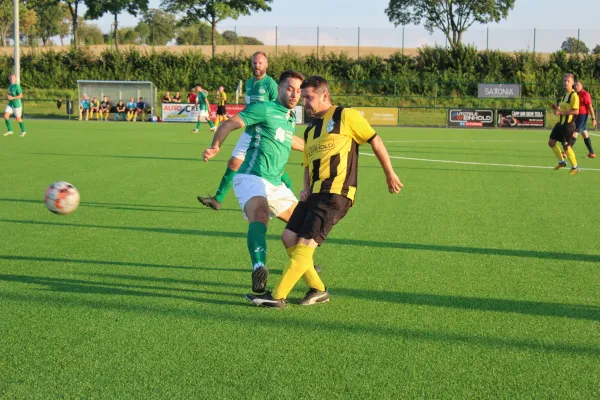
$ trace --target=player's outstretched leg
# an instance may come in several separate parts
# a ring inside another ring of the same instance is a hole
[[[233,181],[243,161],[240,158],[233,157],[228,161],[228,166],[221,180],[219,187],[215,196],[209,196],[205,197],[199,196],[197,198],[200,203],[217,211],[221,208],[221,204],[229,191],[233,185]]]

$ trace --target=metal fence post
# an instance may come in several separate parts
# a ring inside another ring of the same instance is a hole
[[[489,27],[487,27],[486,34],[486,51],[489,51]]]
[[[580,39],[580,30],[578,27],[577,41],[576,50],[576,54],[579,55]]]
[[[234,26],[234,58],[237,58],[237,53],[236,49],[237,41],[237,26]]]
[[[535,55],[536,49],[536,28],[534,28],[534,32],[533,45],[533,52]]]
[[[405,36],[405,28],[403,25],[402,30],[402,55],[404,55]]]
[[[360,59],[360,27],[358,27],[358,40],[357,55],[358,53],[357,59]]]
[[[278,26],[274,27],[276,28],[275,43],[275,57],[277,57],[278,49]]]
[[[317,60],[319,60],[319,35],[320,37],[319,32],[319,26],[317,26]]]

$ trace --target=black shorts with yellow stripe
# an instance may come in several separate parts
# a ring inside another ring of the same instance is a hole
[[[576,131],[576,126],[574,121],[566,123],[562,123],[558,122],[551,131],[550,138],[551,139],[561,143],[561,144],[571,146],[572,144],[573,136]]]
[[[332,228],[336,224],[345,216],[352,205],[352,200],[346,197],[337,194],[317,193],[312,195],[305,201],[299,201],[285,228],[297,234],[299,238],[312,239],[320,246],[325,240]]]

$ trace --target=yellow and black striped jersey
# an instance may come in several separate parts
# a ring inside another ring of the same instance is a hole
[[[358,151],[359,145],[369,142],[376,136],[375,131],[359,111],[352,109],[332,106],[322,118],[317,119],[308,126],[304,134],[305,144],[303,165],[308,168],[312,193],[323,193],[338,194],[348,198],[353,201],[357,187]]]
[[[573,91],[565,93],[562,97],[559,102],[560,111],[566,111],[579,110],[580,105],[579,104],[579,97],[577,93],[573,89]],[[575,117],[574,115],[561,115],[560,120],[561,123],[568,123],[572,122]]]

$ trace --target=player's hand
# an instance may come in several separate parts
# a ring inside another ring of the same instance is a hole
[[[596,119],[595,119],[593,120],[592,121],[592,127],[594,127],[594,129],[597,125]]]
[[[300,200],[302,201],[306,201],[311,194],[311,190],[309,189],[305,189],[300,192]]]
[[[205,150],[203,154],[203,159],[206,163],[207,162],[212,158],[217,155],[217,154],[219,151],[219,147],[210,147]]]
[[[7,94],[7,99],[9,100],[13,100],[13,96]]]
[[[561,113],[559,109],[556,109],[554,112],[554,114],[558,116],[562,114]]]
[[[399,193],[403,187],[403,185],[400,180],[396,174],[392,172],[391,174],[386,176],[386,180],[388,187],[389,192],[392,193]]]

